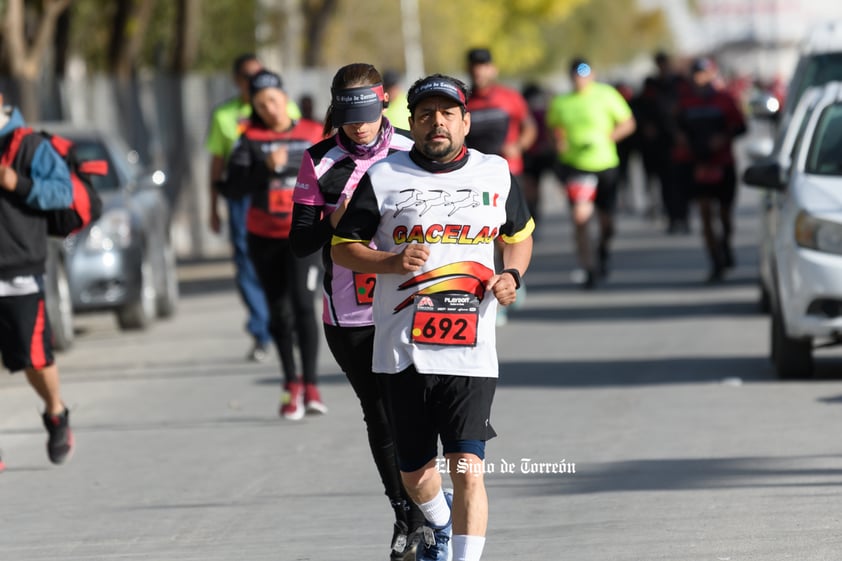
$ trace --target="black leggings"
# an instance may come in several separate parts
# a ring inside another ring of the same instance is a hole
[[[398,519],[407,522],[411,530],[423,524],[423,516],[407,495],[402,485],[397,460],[392,427],[388,413],[389,409],[386,399],[386,394],[381,375],[372,373],[371,364],[373,350],[374,326],[354,327],[340,327],[324,324],[324,330],[327,343],[336,361],[344,372],[360,402],[363,413],[369,444],[374,461],[385,489],[385,493],[391,502]]]
[[[293,255],[288,239],[270,238],[249,234],[248,239],[249,256],[254,266],[266,298],[270,317],[270,330],[278,351],[285,383],[298,380],[295,363],[294,346],[297,341],[301,357],[301,376],[305,383],[317,383],[316,367],[318,352],[318,325],[315,307],[316,290],[320,287],[320,267],[318,254],[299,259]]]

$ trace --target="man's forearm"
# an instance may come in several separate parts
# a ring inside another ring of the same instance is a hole
[[[364,242],[348,242],[333,245],[331,249],[331,255],[333,262],[353,271],[364,273],[387,274],[396,272],[396,260],[400,260],[400,255],[370,248]]]
[[[513,268],[518,270],[521,275],[525,274],[527,270],[531,260],[533,241],[531,235],[525,239],[516,243],[508,244],[504,244],[502,249],[504,269],[508,269]]]

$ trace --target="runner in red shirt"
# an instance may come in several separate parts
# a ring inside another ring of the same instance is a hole
[[[746,122],[735,98],[725,90],[715,87],[716,70],[711,59],[699,58],[691,64],[691,80],[688,86],[682,90],[678,103],[677,118],[678,132],[673,154],[673,160],[677,167],[680,184],[688,191],[689,198],[698,202],[704,240],[712,264],[708,282],[721,281],[725,270],[734,266],[734,261],[731,243],[733,228],[733,208],[737,183],[733,144],[735,138],[746,131]]]
[[[323,138],[321,124],[307,119],[293,120],[287,112],[287,96],[282,87],[281,77],[263,69],[251,77],[250,88],[253,111],[249,124],[235,145],[228,163],[227,180],[218,187],[222,194],[229,197],[252,196],[247,216],[248,251],[265,294],[270,314],[270,331],[279,352],[285,382],[280,413],[285,419],[300,420],[306,412],[319,414],[327,411],[317,388],[316,366],[319,340],[315,306],[316,291],[320,286],[321,269],[317,254],[299,259],[293,254],[289,239],[292,220],[293,196],[297,176],[305,151]],[[294,342],[299,346],[301,361],[301,377],[295,363]]]
[[[471,128],[466,140],[467,147],[489,154],[502,155],[508,163],[511,173],[517,177],[523,173],[523,153],[532,146],[536,139],[538,130],[525,99],[518,91],[496,83],[498,72],[492,61],[490,50],[483,48],[478,48],[468,51],[468,61],[471,78],[471,92],[466,106],[471,115]],[[536,200],[537,193],[525,193],[528,202]]]

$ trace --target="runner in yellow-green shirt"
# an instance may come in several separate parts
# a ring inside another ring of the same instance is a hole
[[[616,143],[634,132],[636,125],[629,105],[618,91],[612,86],[594,81],[593,69],[584,59],[576,58],[569,68],[574,91],[554,97],[547,110],[546,121],[555,138],[559,157],[557,174],[566,191],[571,207],[574,224],[579,264],[585,273],[583,287],[589,289],[595,287],[597,275],[606,276],[608,271],[609,245],[614,232],[613,213],[616,202],[619,160]],[[588,228],[595,207],[598,212],[600,229],[598,248],[598,270],[594,265]]]

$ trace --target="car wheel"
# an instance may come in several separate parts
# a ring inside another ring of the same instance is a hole
[[[175,252],[171,244],[168,241],[163,251],[163,289],[157,298],[157,317],[166,318],[173,316],[176,310],[179,296],[179,290]]]
[[[120,329],[147,329],[155,318],[157,297],[154,282],[151,263],[145,256],[141,267],[139,296],[137,300],[127,304],[117,310],[117,319]]]
[[[58,257],[51,273],[51,277],[48,281],[50,285],[50,289],[46,299],[47,313],[53,337],[53,349],[60,351],[71,349],[75,337],[73,309],[69,284],[64,262]]]
[[[795,339],[787,336],[780,311],[776,311],[772,314],[771,323],[771,357],[778,377],[782,379],[803,379],[812,377],[814,365],[812,351],[812,339]]]

